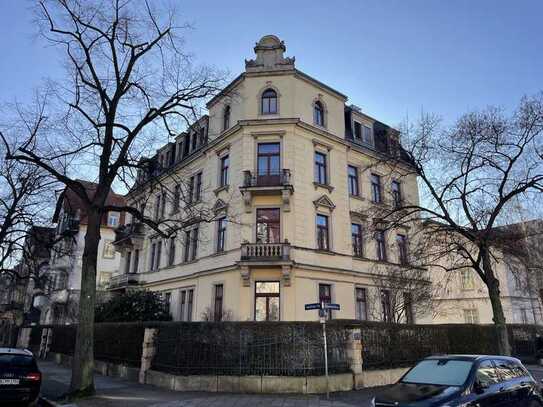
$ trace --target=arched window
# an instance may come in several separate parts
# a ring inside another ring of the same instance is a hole
[[[314,116],[314,124],[324,127],[324,109],[322,104],[319,100],[314,103],[314,108],[313,112]]]
[[[223,121],[223,130],[227,130],[230,126],[230,106],[227,105],[224,110]]]
[[[277,113],[277,93],[272,89],[268,89],[263,92],[261,100],[261,110],[262,114],[273,114]]]

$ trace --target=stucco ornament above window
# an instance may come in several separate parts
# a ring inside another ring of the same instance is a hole
[[[276,70],[293,70],[295,63],[295,57],[284,57],[284,53],[286,49],[284,42],[274,35],[266,35],[260,39],[260,40],[253,49],[257,57],[253,60],[245,60],[246,70],[248,72],[252,72]]]
[[[331,212],[335,209],[335,205],[329,197],[325,195],[323,195],[313,202],[316,208],[326,208]]]

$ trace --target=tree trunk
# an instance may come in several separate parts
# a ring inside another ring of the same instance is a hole
[[[495,277],[491,262],[490,255],[486,249],[482,249],[481,251],[483,262],[483,268],[487,282],[486,283],[488,290],[493,312],[493,319],[495,326],[499,353],[502,355],[511,355],[511,350],[505,317],[501,301],[500,294],[499,280]]]
[[[88,222],[82,261],[81,286],[79,308],[79,321],[77,329],[76,341],[72,369],[72,373],[70,391],[70,396],[85,396],[94,394],[94,351],[93,347],[94,339],[94,320],[96,292],[96,282],[98,247],[100,239],[100,233],[101,213],[93,207],[87,209]]]

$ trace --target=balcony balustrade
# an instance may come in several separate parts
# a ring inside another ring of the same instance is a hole
[[[250,213],[252,209],[252,197],[258,195],[281,195],[283,203],[283,210],[286,212],[290,211],[290,197],[294,191],[293,185],[291,183],[291,174],[289,168],[276,171],[270,171],[263,173],[257,173],[255,174],[248,170],[244,171],[243,184],[240,188],[244,200],[246,212]]]
[[[241,248],[241,261],[248,261],[253,260],[260,261],[276,261],[281,260],[286,261],[290,261],[290,244],[287,242],[283,243],[242,243]]]
[[[139,284],[139,275],[134,273],[130,273],[126,274],[121,274],[112,276],[109,282],[109,289],[111,290],[128,288],[130,286],[134,286]]]
[[[140,222],[135,222],[124,225],[119,226],[115,231],[115,239],[113,243],[115,246],[122,247],[132,247],[138,244],[141,246],[145,235],[145,225]]]

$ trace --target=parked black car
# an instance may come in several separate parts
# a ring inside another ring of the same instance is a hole
[[[9,348],[0,348],[0,405],[10,405],[15,402],[25,404],[31,404],[36,400],[39,394],[41,385],[41,373],[38,368],[36,361],[32,353],[28,350]]]
[[[372,405],[376,407],[510,407],[538,407],[543,406],[543,400],[538,386],[535,380],[518,359],[500,356],[450,355],[429,357],[421,361],[411,369],[395,384],[386,388],[372,400]]]

